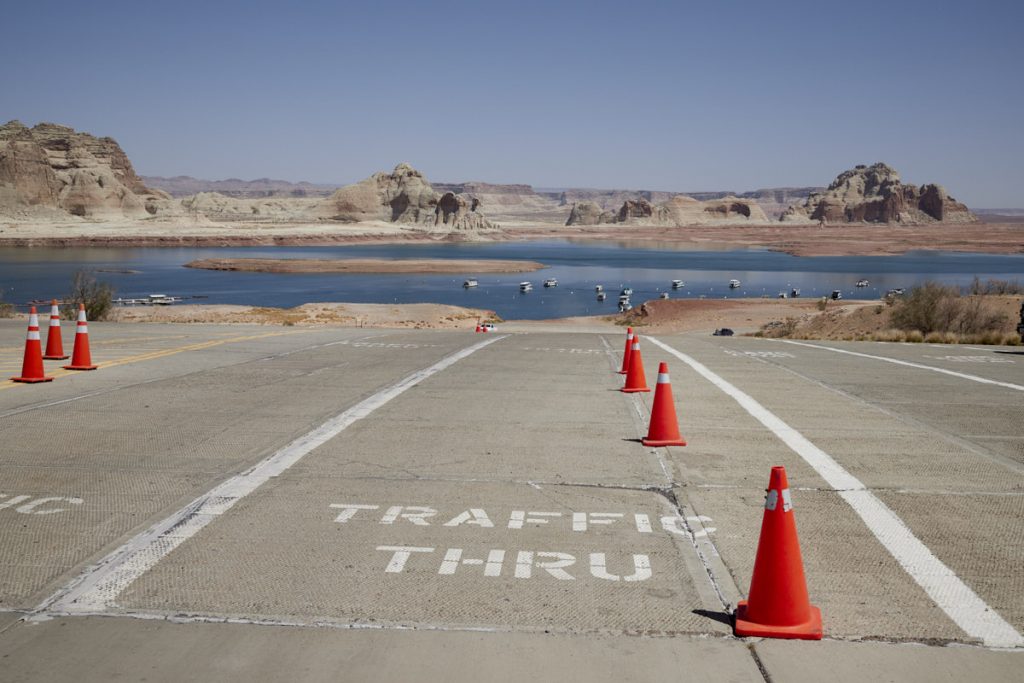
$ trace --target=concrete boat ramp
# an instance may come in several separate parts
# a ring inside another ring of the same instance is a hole
[[[38,385],[0,385],[0,681],[194,680],[513,681],[714,681],[1020,680],[1024,648],[1024,357],[1014,348],[779,341],[687,334],[640,338],[651,388],[659,361],[668,362],[685,448],[643,447],[652,395],[620,393],[623,332],[572,333],[536,325],[484,334],[456,331],[91,323],[92,357],[99,371],[78,374],[48,365],[56,381]],[[819,642],[735,638],[729,616],[750,587],[769,471],[776,464],[787,469],[811,601],[822,610],[825,638]],[[0,320],[0,372],[17,374],[24,342],[24,321]]]

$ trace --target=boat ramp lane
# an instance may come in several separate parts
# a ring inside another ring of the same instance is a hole
[[[498,629],[670,633],[728,633],[728,626],[699,615],[702,610],[722,612],[703,567],[692,560],[691,522],[683,518],[668,499],[656,492],[541,484],[342,480],[317,477],[278,479],[257,491],[233,513],[220,518],[213,533],[199,535],[141,575],[105,608],[143,615],[158,614],[168,608],[201,615],[245,614],[261,620],[282,614],[299,623],[381,624]],[[254,589],[261,597],[256,613],[251,606]],[[200,585],[217,587],[214,591],[200,590]]]

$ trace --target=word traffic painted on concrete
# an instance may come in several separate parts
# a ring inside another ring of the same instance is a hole
[[[63,506],[70,505],[78,506],[83,504],[83,499],[75,497],[53,496],[44,496],[0,494],[0,511],[7,510],[22,514],[49,515],[64,512],[71,509]]]
[[[688,537],[686,520],[676,514],[654,518],[645,513],[609,512],[571,512],[527,510],[511,510],[502,515],[490,514],[483,508],[450,511],[442,515],[438,509],[425,506],[364,504],[360,503],[331,503],[335,523],[347,524],[360,515],[359,521],[376,520],[377,524],[386,526],[435,527],[454,529],[503,529],[517,531],[560,525],[567,534],[591,532],[595,527],[617,526],[637,534],[654,534],[657,526],[664,533]],[[577,564],[577,557],[569,553],[553,551],[489,549],[486,558],[463,558],[464,548],[446,548],[442,559],[425,557],[440,551],[434,547],[406,545],[379,545],[376,550],[387,553],[384,573],[402,573],[412,561],[420,568],[428,559],[438,565],[437,575],[454,575],[460,566],[482,566],[485,577],[500,577],[504,571],[506,558],[516,558],[509,563],[514,579],[529,579],[541,572],[559,580],[574,580],[583,575],[578,569],[574,574],[568,569]],[[608,554],[594,551],[578,562],[586,565],[590,576],[609,581],[638,582],[652,578],[652,568],[649,555],[632,553],[630,573],[618,574],[610,572]],[[701,516],[688,521],[711,522],[710,518]],[[704,537],[715,529],[706,527],[698,533]]]

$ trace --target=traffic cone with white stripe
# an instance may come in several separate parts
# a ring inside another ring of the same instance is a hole
[[[648,433],[642,441],[643,446],[686,446],[686,441],[681,437],[673,397],[667,363],[663,362],[659,365],[658,375]]]
[[[734,631],[737,636],[747,636],[816,640],[822,639],[822,622],[819,608],[810,605],[797,534],[791,496],[784,467],[772,467],[765,503],[765,508],[748,599],[737,604]]]
[[[88,328],[84,304],[80,304],[77,322],[75,340],[74,344],[71,364],[63,367],[69,370],[94,370],[99,366],[92,364],[88,336]]]
[[[44,360],[64,360],[69,357],[63,350],[60,323],[60,317],[58,305],[55,298],[51,304],[51,309],[46,350],[43,356]]]
[[[620,390],[627,393],[644,392],[649,392],[650,390],[647,385],[639,344],[639,335],[634,334],[633,337],[629,360],[629,366],[624,387]]]
[[[627,329],[627,334],[622,364],[619,374],[628,374],[629,363],[634,335],[632,326]]]
[[[30,309],[28,329],[24,353],[22,370],[20,376],[11,378],[14,382],[29,383],[50,382],[54,378],[45,376],[44,371],[40,335],[38,317],[36,309],[33,305]]]

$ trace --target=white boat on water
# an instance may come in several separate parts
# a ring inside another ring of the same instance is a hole
[[[740,287],[741,286],[741,282],[739,280],[735,279],[731,279],[728,285],[730,289],[735,289]]]
[[[597,293],[597,301],[601,302],[606,300],[607,296],[605,292],[602,291]]]
[[[679,289],[685,286],[685,282],[681,280],[675,279],[677,280],[672,280],[672,288],[675,289]]]
[[[668,299],[669,297],[669,293],[667,292],[661,292],[659,296],[660,299]]]
[[[530,282],[522,282],[518,285],[521,292],[527,292],[532,291],[533,287]]]
[[[595,292],[600,293],[604,291],[604,286],[599,284],[595,286]]]
[[[856,287],[861,288],[869,286],[870,283],[868,279],[861,279],[856,282]]]
[[[627,288],[623,288],[620,292],[620,295],[630,296],[633,292],[633,288],[625,287]]]
[[[558,283],[557,279],[553,278],[549,278],[544,281],[543,286],[548,288],[553,287],[557,287]]]
[[[478,286],[478,280],[471,278],[464,281],[463,286],[465,288],[472,288]]]

